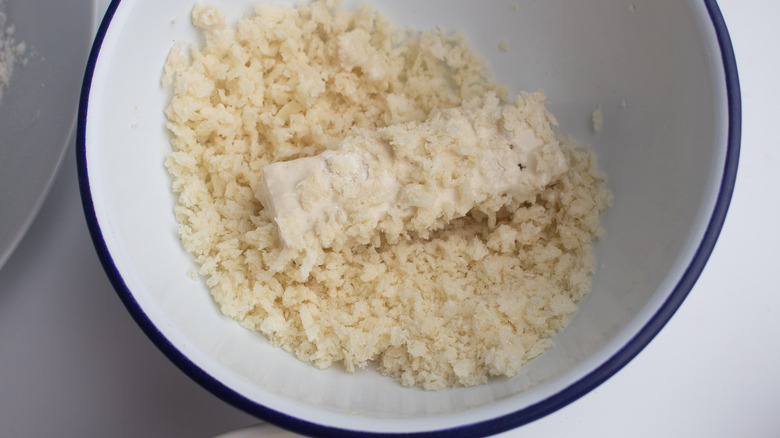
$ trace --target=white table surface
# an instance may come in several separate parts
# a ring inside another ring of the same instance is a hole
[[[565,436],[634,437],[780,437],[780,299],[780,285],[775,277],[780,268],[780,138],[777,134],[780,62],[776,46],[780,39],[780,2],[757,0],[721,0],[720,5],[730,31],[737,57],[743,97],[743,130],[740,166],[732,204],[720,239],[699,281],[672,320],[642,353],[611,379],[584,397],[548,417],[501,435],[505,437]],[[226,404],[189,379],[158,351],[132,320],[114,292],[101,267],[87,232],[78,190],[73,145],[35,222],[0,274],[0,437],[207,437],[255,424],[259,421]]]

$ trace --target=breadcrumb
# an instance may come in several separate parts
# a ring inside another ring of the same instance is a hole
[[[603,112],[600,103],[594,110],[591,117],[592,121],[592,127],[595,132],[600,132],[603,126],[604,120],[603,116]]]
[[[515,376],[525,362],[551,348],[550,338],[563,328],[589,290],[594,263],[590,245],[602,232],[598,215],[607,208],[611,197],[591,151],[567,137],[558,136],[569,169],[529,201],[487,215],[474,211],[423,237],[411,235],[390,244],[379,235],[373,242],[324,251],[305,282],[297,279],[295,266],[278,268],[280,241],[258,198],[264,166],[274,162],[312,156],[337,148],[351,133],[424,120],[433,112],[458,107],[492,93],[507,103],[506,88],[493,81],[482,58],[472,51],[462,33],[398,30],[385,16],[365,5],[349,12],[331,1],[316,1],[293,8],[263,3],[233,26],[227,26],[225,14],[213,6],[195,6],[192,19],[206,37],[202,47],[174,45],[164,69],[163,83],[173,88],[173,97],[166,111],[173,150],[165,162],[178,200],[174,210],[183,247],[195,256],[202,276],[220,310],[249,329],[263,333],[273,344],[322,369],[340,362],[348,372],[375,362],[380,372],[406,385],[432,389],[483,384],[492,376]]]

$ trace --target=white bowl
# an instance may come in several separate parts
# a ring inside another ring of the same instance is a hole
[[[596,387],[627,363],[656,335],[690,291],[714,246],[728,206],[736,174],[740,128],[740,94],[734,58],[725,25],[714,1],[593,0],[547,1],[375,1],[397,24],[465,30],[473,46],[489,60],[498,79],[515,91],[544,88],[562,131],[593,147],[616,198],[602,221],[607,233],[595,248],[599,268],[591,292],[567,328],[555,338],[556,346],[528,364],[520,375],[480,386],[429,392],[406,388],[369,370],[349,375],[336,368],[319,370],[270,345],[261,335],[247,331],[218,311],[204,285],[185,276],[194,263],[178,242],[169,177],[162,163],[170,150],[163,112],[170,96],[160,85],[161,67],[174,40],[197,41],[197,34],[188,21],[192,3],[175,0],[138,0],[112,3],[95,41],[85,79],[79,116],[78,158],[84,208],[97,251],[120,297],[145,332],[183,371],[228,402],[263,419],[302,433],[341,436],[350,432],[490,434],[516,427],[557,410]],[[221,0],[231,22],[250,9],[255,0]],[[598,104],[604,109],[604,130],[593,133],[589,115]],[[511,51],[504,53],[497,48],[502,40],[509,40]]]

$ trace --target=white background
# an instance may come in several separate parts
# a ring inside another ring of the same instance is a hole
[[[734,197],[721,237],[699,281],[672,320],[646,349],[624,369],[594,391],[556,413],[501,436],[508,437],[598,436],[603,437],[771,437],[780,436],[780,285],[776,277],[780,269],[780,138],[777,134],[780,96],[780,57],[776,48],[780,40],[780,2],[721,0],[720,6],[730,31],[737,58],[742,89],[743,131],[740,164]],[[132,320],[109,284],[92,246],[82,212],[76,174],[75,156],[72,145],[43,209],[16,251],[0,272],[0,437],[182,436],[207,437],[255,424],[256,420],[222,402],[189,379],[158,351]]]

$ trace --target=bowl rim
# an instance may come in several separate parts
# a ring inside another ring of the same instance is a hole
[[[534,404],[502,416],[474,423],[447,429],[407,433],[402,435],[427,436],[485,436],[508,431],[546,416],[573,402],[599,386],[630,362],[661,330],[684,301],[698,279],[712,252],[724,223],[735,186],[740,150],[742,115],[741,94],[735,54],[726,24],[716,0],[702,0],[715,31],[725,75],[728,121],[725,165],[716,201],[704,234],[690,263],[670,294],[658,310],[630,341],[597,368],[555,394]],[[89,56],[82,85],[78,110],[76,144],[78,179],[83,208],[89,232],[102,266],[120,299],[135,321],[155,345],[186,374],[203,387],[224,401],[260,419],[297,433],[318,436],[394,436],[398,434],[367,432],[321,425],[272,409],[250,400],[222,383],[195,364],[173,345],[154,325],[134,298],[124,281],[108,249],[98,222],[90,188],[86,150],[86,132],[88,103],[93,75],[103,41],[121,0],[112,0],[99,26]]]

